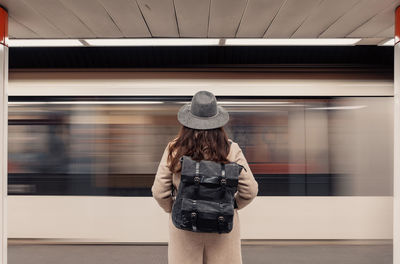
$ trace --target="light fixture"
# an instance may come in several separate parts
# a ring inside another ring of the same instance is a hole
[[[11,47],[48,47],[79,46],[83,46],[83,44],[77,39],[9,39],[8,42],[8,46]]]
[[[250,46],[321,46],[328,45],[332,46],[347,45],[353,45],[362,39],[359,38],[314,38],[302,39],[298,38],[298,39],[294,38],[290,39],[277,39],[255,38],[236,38],[234,39],[225,39],[225,45]]]
[[[380,46],[394,46],[395,41],[393,37],[392,39],[386,40],[383,42],[378,45]]]
[[[41,102],[8,102],[8,105],[30,105],[34,104],[38,105],[45,104],[67,104],[90,105],[100,105],[105,104],[109,105],[113,104],[117,105],[128,104],[138,105],[155,104],[162,104],[165,102],[159,101],[50,101],[46,102],[45,101]]]
[[[138,39],[133,38],[129,39],[125,38],[118,39],[83,39],[91,46],[208,46],[219,45],[220,39],[210,38],[136,38]]]
[[[362,105],[358,106],[341,106],[325,107],[318,107],[306,108],[309,110],[346,110],[361,109],[366,107],[368,106]]]
[[[293,102],[277,102],[279,101],[271,102],[272,101],[268,102],[252,101],[219,101],[218,104],[225,105],[268,105],[285,104],[290,104]]]
[[[91,46],[347,46],[355,45],[362,38],[326,38],[280,39],[254,38],[230,38],[226,39],[212,38],[119,38],[115,39],[105,38],[99,38],[95,39],[8,39],[9,47],[59,47],[82,46],[90,47]],[[379,45],[393,45],[395,40],[391,39]]]

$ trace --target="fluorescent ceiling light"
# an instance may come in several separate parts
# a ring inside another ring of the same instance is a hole
[[[8,43],[9,47],[48,47],[55,46],[59,47],[66,46],[83,46],[83,44],[77,39],[9,39]]]
[[[219,45],[219,39],[205,38],[158,38],[136,39],[126,39],[122,38],[120,39],[83,39],[91,46],[199,46],[204,45],[208,46],[215,45]]]
[[[291,46],[311,46],[330,45],[334,46],[343,45],[353,45],[362,39],[358,38],[335,38],[327,39],[319,38],[297,39],[269,39],[261,38],[257,39],[253,38],[237,38],[233,39],[225,39],[225,45],[251,46],[255,45],[264,46],[262,45]]]
[[[221,101],[217,103],[219,104],[234,105],[267,105],[284,104],[291,104],[291,102],[277,102],[279,101],[273,102],[267,102],[253,101],[255,102],[249,101]]]
[[[382,46],[394,46],[394,41],[395,43],[394,38],[391,39],[386,41],[381,44],[378,45]]]
[[[237,38],[229,39],[207,38],[121,38],[117,39],[35,39],[8,39],[9,47],[58,47],[81,46],[163,46],[217,46],[221,45],[234,46],[316,46],[331,45],[329,46],[354,45],[362,39],[358,38],[338,38],[324,39],[320,38],[296,39],[276,39],[254,38]],[[392,39],[380,45],[393,45],[394,40]]]
[[[343,106],[327,107],[320,107],[308,108],[306,109],[313,110],[346,110],[359,109],[367,107],[364,105],[360,105],[362,106]]]
[[[218,101],[217,105],[249,105],[253,106],[258,105],[258,106],[271,105],[292,104],[292,102],[271,102],[253,101],[255,102],[249,101]],[[176,101],[178,102],[173,102],[171,103],[182,104],[186,104],[191,102],[189,101]]]
[[[57,47],[80,46],[163,46],[217,46],[221,45],[232,46],[321,46],[328,45],[332,46],[351,45],[356,45],[356,43],[362,39],[358,38],[333,38],[327,39],[319,38],[297,39],[277,39],[255,38],[231,38],[227,39],[209,38],[121,38],[117,39],[8,39],[9,47]],[[394,39],[389,39],[391,40],[379,45],[394,45]]]
[[[21,105],[23,104],[28,105],[35,104],[39,105],[44,104],[73,104],[84,105],[91,104],[95,105],[108,104],[114,104],[118,105],[127,104],[138,104],[142,105],[151,104],[162,104],[165,102],[159,101],[56,101],[54,102],[8,102],[9,105]]]

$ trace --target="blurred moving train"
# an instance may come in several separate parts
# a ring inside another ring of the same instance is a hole
[[[70,239],[74,241],[167,242],[167,214],[163,213],[151,197],[151,188],[160,158],[168,141],[172,140],[179,130],[176,114],[181,105],[188,102],[195,91],[202,89],[213,91],[221,104],[229,111],[231,119],[226,128],[229,137],[240,145],[259,184],[259,196],[254,203],[240,212],[244,239],[391,239],[392,232],[393,116],[392,80],[385,78],[375,78],[368,74],[327,75],[312,73],[291,74],[241,73],[174,73],[28,72],[11,72],[9,89],[8,182],[9,206],[9,238],[39,238]]]

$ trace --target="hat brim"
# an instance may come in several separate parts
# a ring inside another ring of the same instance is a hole
[[[185,126],[190,128],[197,129],[212,129],[224,126],[229,120],[229,114],[222,106],[217,106],[217,111],[218,111],[216,115],[211,117],[199,117],[192,114],[190,110],[191,102],[182,106],[179,110],[177,116],[180,123]]]

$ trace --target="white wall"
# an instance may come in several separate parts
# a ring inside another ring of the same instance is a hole
[[[118,197],[84,196],[8,196],[8,208],[9,238],[44,238],[69,239],[75,241],[144,242],[168,242],[168,214],[163,212],[152,197]],[[256,198],[253,203],[239,211],[243,239],[392,239],[392,197],[366,197],[356,196],[316,197],[265,196]]]

